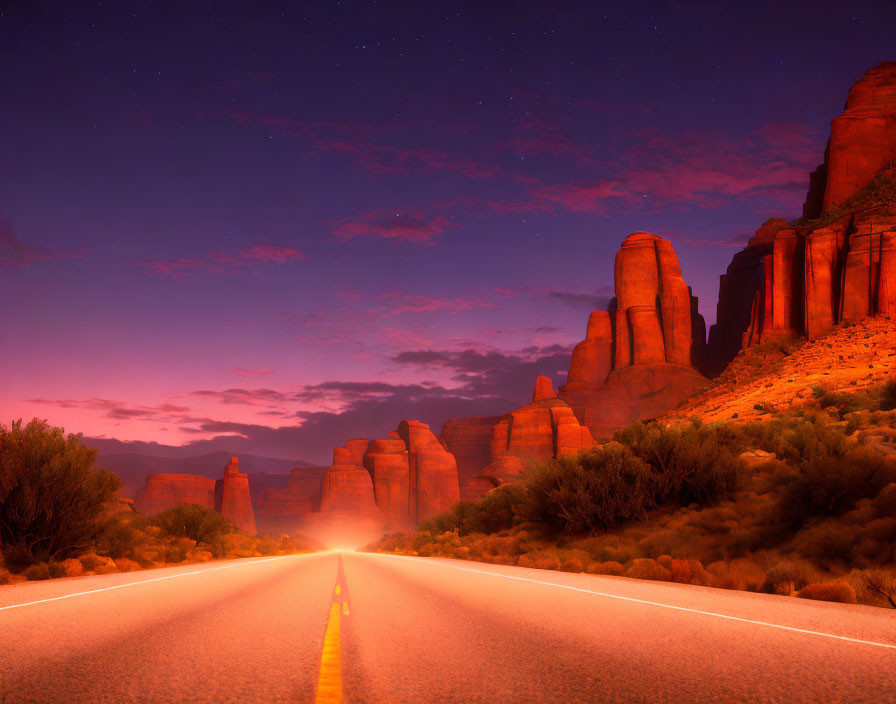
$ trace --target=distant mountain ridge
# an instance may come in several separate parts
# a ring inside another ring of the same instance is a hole
[[[241,470],[250,475],[264,475],[264,484],[272,488],[281,488],[280,484],[285,486],[290,470],[296,467],[311,467],[311,463],[300,460],[292,461],[283,459],[221,451],[201,455],[172,457],[147,454],[140,452],[107,452],[91,439],[86,439],[85,443],[100,450],[97,466],[113,471],[122,479],[123,486],[122,495],[131,496],[144,485],[147,475],[151,473],[182,474],[192,474],[216,479],[220,477],[231,456],[238,456]]]

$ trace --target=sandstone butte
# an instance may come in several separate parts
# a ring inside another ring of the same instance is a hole
[[[896,200],[891,189],[896,173],[896,62],[887,62],[871,69],[851,87],[844,112],[833,120],[824,163],[812,174],[802,219],[794,224],[772,219],[759,228],[744,250],[736,254],[721,280],[716,323],[710,331],[709,350],[712,371],[720,373],[741,349],[767,340],[800,337],[816,339],[830,332],[837,324],[875,316],[896,316]],[[869,191],[875,178],[891,184],[889,196]]]
[[[305,515],[318,511],[320,504],[321,472],[319,467],[299,467],[291,470],[286,485],[283,489],[275,489],[265,486],[261,490],[257,506],[258,529],[267,532],[282,532],[289,533],[297,531]]]
[[[573,351],[566,382],[555,395],[549,377],[537,377],[532,403],[501,417],[478,417],[448,421],[441,431],[445,446],[457,455],[463,493],[469,497],[522,472],[528,462],[559,457],[593,445],[594,438],[607,437],[617,428],[641,418],[656,416],[674,407],[709,382],[699,371],[705,360],[705,325],[697,310],[697,302],[684,281],[677,256],[669,242],[648,232],[636,232],[625,239],[615,258],[614,275],[616,295],[607,311],[594,311],[589,316],[585,338]]]
[[[238,458],[232,457],[229,464],[225,467],[222,479],[216,480],[196,475],[151,473],[147,477],[145,485],[134,497],[134,508],[142,513],[151,514],[166,510],[183,503],[191,503],[217,510],[241,529],[250,534],[257,533],[255,516],[250,494],[248,476],[239,471]]]

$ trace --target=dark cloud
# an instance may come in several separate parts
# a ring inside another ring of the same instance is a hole
[[[64,255],[51,248],[26,244],[19,240],[10,223],[4,220],[0,220],[0,264],[4,263],[22,266],[26,266],[36,261],[56,258]]]
[[[262,415],[277,416],[284,425],[278,427],[187,416],[185,407],[169,405],[141,408],[105,400],[44,402],[102,409],[111,417],[173,419],[185,433],[215,434],[212,438],[194,441],[175,451],[180,456],[225,450],[233,452],[291,459],[299,457],[323,464],[329,463],[333,448],[354,437],[381,437],[396,429],[402,419],[415,419],[428,423],[437,435],[447,420],[470,416],[503,414],[529,402],[536,375],[543,374],[552,377],[555,383],[562,383],[571,352],[568,346],[554,345],[545,347],[533,346],[511,353],[492,349],[434,350],[405,350],[390,357],[392,364],[450,371],[451,385],[430,381],[408,384],[396,384],[379,381],[327,381],[287,392],[262,389],[199,390],[186,395],[227,404],[240,404],[265,407]],[[290,404],[333,404],[337,410],[289,411]],[[133,451],[159,454],[161,446],[155,443],[143,443]]]
[[[578,293],[563,291],[552,291],[547,294],[547,298],[559,301],[565,304],[590,310],[606,310],[614,294],[612,286],[603,287],[592,294],[584,293]]]

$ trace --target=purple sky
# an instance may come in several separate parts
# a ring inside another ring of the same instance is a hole
[[[184,446],[184,454],[221,449],[326,463],[332,447],[353,436],[383,434],[410,416],[439,427],[449,417],[506,412],[528,400],[537,372],[562,383],[571,346],[583,337],[588,312],[611,297],[612,261],[620,241],[633,230],[648,230],[672,240],[708,323],[714,320],[719,275],[755,227],[770,216],[798,216],[811,170],[821,159],[830,119],[841,110],[850,84],[877,61],[894,58],[895,3],[710,2],[542,3],[422,2],[210,3],[189,1],[0,4],[0,328],[2,421],[37,416],[89,436]]]

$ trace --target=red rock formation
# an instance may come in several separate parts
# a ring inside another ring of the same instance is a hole
[[[844,202],[870,183],[877,172],[896,159],[896,62],[883,62],[865,73],[851,88],[844,112],[832,121],[831,134],[826,161],[826,180],[822,212]]]
[[[694,366],[703,363],[705,356],[705,325],[681,273],[679,262],[670,243],[649,233],[638,231],[624,240],[615,261],[614,276],[617,295],[608,312],[596,311],[590,317],[586,338],[574,351],[566,384],[560,388],[559,398],[569,404],[577,419],[595,436],[605,436],[617,428],[640,418],[650,417],[671,409],[707,381]]]
[[[256,522],[249,487],[248,475],[239,471],[238,458],[233,456],[224,471],[222,479],[218,480],[215,485],[215,508],[238,527],[251,535],[257,533]]]
[[[877,312],[881,315],[896,318],[896,229],[882,233],[881,238],[879,279],[877,301]]]
[[[299,467],[291,470],[285,488],[279,490],[269,488],[265,488],[260,498],[257,509],[258,529],[265,532],[293,532],[298,531],[303,515],[319,510],[321,479],[321,467]]]
[[[826,334],[840,321],[852,321],[892,310],[892,234],[896,229],[896,213],[889,204],[864,202],[860,207],[846,208],[842,217],[815,228],[811,220],[792,228],[782,221],[767,222],[734,259],[720,282],[717,323],[710,332],[710,354],[713,371],[720,371],[743,347],[777,336],[806,336],[811,339]],[[803,215],[808,219],[815,218],[838,206],[843,210],[848,199],[870,183],[878,172],[896,162],[896,62],[871,68],[851,89],[844,113],[832,121],[832,133],[824,164],[812,176]]]
[[[588,427],[580,425],[571,408],[554,394],[550,381],[547,377],[539,376],[536,382],[533,402],[501,418],[492,428],[491,451],[491,463],[482,470],[482,474],[503,481],[520,474],[529,462],[545,460],[577,452],[594,444]]]
[[[333,463],[325,472],[321,481],[321,494],[320,513],[337,512],[361,518],[367,518],[377,515],[378,511],[374,496],[373,484],[369,473],[364,467],[353,463],[351,453],[348,448],[334,448]]]
[[[451,420],[445,423],[440,434],[441,440],[447,449],[455,456],[459,479],[462,484],[467,479],[477,475],[491,462],[491,448],[492,428],[501,419],[500,415],[489,417],[474,417]]]
[[[148,515],[163,511],[183,503],[191,503],[210,508],[215,508],[215,480],[197,475],[158,473],[152,473],[147,476],[145,486],[137,492],[134,498],[134,509]]]
[[[553,387],[553,383],[549,377],[540,374],[536,379],[535,387],[533,393],[533,402],[556,397]]]
[[[368,449],[370,443],[368,439],[364,438],[353,439],[346,442],[345,447],[348,450],[350,459],[350,463],[359,466],[363,466],[363,458]]]
[[[590,313],[585,340],[578,344],[573,351],[567,378],[567,384],[583,384],[590,385],[603,383],[609,373],[613,368],[613,328],[609,311],[595,311]]]
[[[406,420],[399,425],[398,433],[408,449],[409,481],[409,517],[418,522],[447,509],[459,500],[460,492],[455,458],[439,441],[431,431],[428,425],[418,421]]]
[[[476,475],[463,480],[460,485],[460,495],[462,501],[474,502],[479,500],[489,491],[498,485],[498,481],[492,477],[481,475]]]
[[[805,267],[805,310],[804,314],[806,334],[813,338],[832,328],[838,317],[837,308],[837,293],[839,286],[836,280],[837,266],[841,244],[834,229],[827,227],[812,231],[806,238]]]
[[[373,479],[375,497],[377,505],[383,513],[389,526],[395,528],[411,524],[409,517],[409,476],[408,453],[405,443],[396,433],[392,433],[389,438],[373,440],[362,461]]]

